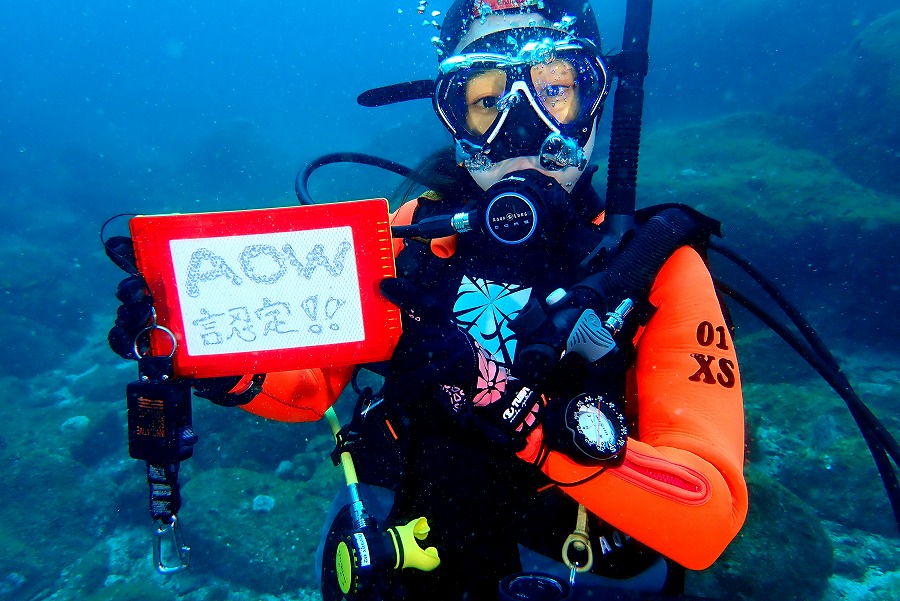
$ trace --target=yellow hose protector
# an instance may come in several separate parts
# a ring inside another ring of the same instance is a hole
[[[333,407],[329,407],[324,414],[326,418],[335,438],[340,431],[341,427],[339,420]]]
[[[343,470],[347,486],[358,484],[358,479],[352,458],[348,452],[342,452],[340,456],[342,470]],[[341,427],[339,420],[334,409],[331,407],[325,411],[325,416],[336,439]]]
[[[417,541],[426,539],[430,529],[424,516],[411,521],[407,524],[394,527],[389,529],[394,545],[398,563],[394,568],[412,568],[424,571],[432,571],[440,565],[440,560],[437,549],[433,546],[422,550]],[[402,565],[399,564],[402,557]]]
[[[425,539],[431,530],[424,516],[411,521],[407,524],[394,527],[388,529],[393,543],[396,562],[393,569],[412,568],[424,571],[432,571],[441,564],[437,549],[433,547],[422,549],[417,542]],[[354,558],[346,543],[341,542],[338,547],[336,557],[336,570],[340,589],[346,596],[353,585]],[[358,483],[355,467],[349,452],[342,452],[340,458],[343,471],[352,499],[356,494],[356,487]],[[329,408],[324,414],[336,439],[341,429],[341,425],[333,408]],[[357,495],[357,502],[361,504]]]
[[[358,478],[355,470],[355,466],[349,453],[347,452],[342,452],[340,456],[342,469],[344,473],[347,486],[358,484]]]

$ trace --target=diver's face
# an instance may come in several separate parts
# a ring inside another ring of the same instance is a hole
[[[576,74],[572,65],[563,60],[555,59],[553,61],[532,66],[528,75],[537,93],[536,101],[560,123],[569,123],[577,116],[580,108],[578,96],[575,92]],[[466,112],[466,126],[469,132],[477,135],[484,134],[498,118],[499,109],[498,104],[507,87],[507,73],[498,69],[489,69],[473,75],[467,82],[465,90]],[[515,157],[498,162],[490,169],[470,170],[470,174],[482,189],[486,190],[510,172],[526,169],[534,169],[554,179],[570,192],[583,172],[574,167],[553,171],[546,170],[540,166],[538,157],[534,156]],[[455,53],[459,54],[468,46],[482,37],[505,30],[534,27],[552,27],[552,23],[540,14],[527,13],[518,15],[493,14],[475,21],[455,49]],[[596,125],[584,148],[585,153],[589,159],[592,152],[596,133]]]

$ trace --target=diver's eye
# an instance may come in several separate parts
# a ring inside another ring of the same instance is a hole
[[[474,73],[466,80],[465,93],[466,125],[469,132],[478,135],[485,134],[498,116],[506,85],[507,74],[501,69],[491,69]]]
[[[487,96],[479,99],[474,102],[472,106],[482,109],[492,109],[496,107],[498,103],[500,98],[496,96]]]
[[[562,96],[566,94],[570,88],[569,86],[555,85],[550,85],[545,87],[543,91],[543,95],[547,97],[557,97]]]

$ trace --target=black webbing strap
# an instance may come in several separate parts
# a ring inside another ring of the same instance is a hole
[[[147,462],[147,476],[149,487],[149,494],[150,512],[153,519],[166,523],[170,522],[172,517],[177,514],[181,506],[180,487],[178,483],[178,473],[179,463],[174,463],[167,465],[157,465]]]

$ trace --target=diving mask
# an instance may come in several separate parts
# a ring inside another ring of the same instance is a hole
[[[493,33],[477,40],[462,52],[441,62],[434,98],[435,112],[456,140],[458,159],[471,171],[491,169],[498,162],[518,156],[537,156],[541,167],[550,172],[573,167],[583,170],[588,158],[585,150],[609,89],[608,68],[598,50],[590,41],[570,37],[566,32],[549,28],[531,27]]]

